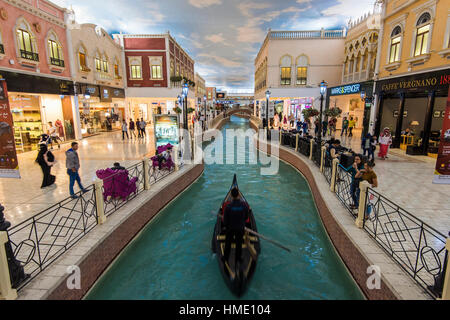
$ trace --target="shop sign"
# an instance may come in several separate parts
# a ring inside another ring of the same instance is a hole
[[[114,98],[125,98],[125,91],[122,89],[112,89],[112,94]]]
[[[0,82],[0,178],[16,178],[20,179],[20,175],[16,150],[13,120],[9,102],[6,81],[2,79]]]
[[[112,102],[112,97],[110,93],[110,89],[109,89],[105,87],[102,87],[100,88],[101,102]]]
[[[334,88],[331,88],[331,95],[344,95],[357,93],[361,91],[361,84],[357,83],[359,84],[348,85]]]
[[[447,89],[450,84],[450,69],[445,70],[431,73],[418,74],[406,77],[391,79],[378,82],[376,88],[376,92],[383,91],[387,93],[391,92],[404,91],[431,90],[443,89]]]
[[[442,133],[438,154],[436,166],[435,175],[433,183],[438,184],[450,184],[450,88],[447,100],[447,105],[443,122]]]
[[[156,148],[163,145],[167,145],[169,143],[174,146],[178,146],[179,142],[178,116],[174,115],[154,115],[154,127]]]

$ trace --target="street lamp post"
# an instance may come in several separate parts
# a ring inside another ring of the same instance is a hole
[[[205,94],[203,98],[204,100],[204,121],[203,126],[204,128],[202,129],[206,130],[207,115],[206,114],[206,104],[207,98]]]
[[[320,102],[321,100],[320,109],[319,121],[318,140],[318,145],[320,149],[321,147],[322,143],[322,119],[323,107],[324,95],[326,94],[327,88],[327,82],[326,82],[323,80],[320,84],[320,91],[321,97]]]
[[[187,84],[186,82],[183,86],[182,92],[184,99],[184,111],[183,109],[184,117],[184,129],[187,130],[188,130],[188,122],[187,109],[187,105],[188,95],[189,89]]]
[[[269,101],[271,93],[268,89],[266,92],[266,127],[268,130],[269,126],[269,113],[268,115],[269,109]]]

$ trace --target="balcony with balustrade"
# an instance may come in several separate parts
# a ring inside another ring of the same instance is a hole
[[[21,58],[28,60],[39,62],[39,55],[37,53],[29,51],[23,50],[21,48],[20,52]]]

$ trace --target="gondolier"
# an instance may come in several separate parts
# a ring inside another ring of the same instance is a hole
[[[252,234],[257,232],[256,222],[252,211],[244,196],[240,191],[237,182],[237,178],[235,174],[232,185],[219,210],[212,240],[212,251],[217,254],[219,266],[226,283],[230,289],[235,295],[240,296],[245,292],[255,271],[259,254],[261,249],[259,239],[259,237]]]
[[[236,261],[241,261],[241,257],[242,245],[246,222],[249,220],[249,208],[244,202],[240,200],[239,195],[239,191],[236,187],[231,190],[232,201],[225,206],[224,207],[224,212],[223,219],[224,225],[226,229],[226,239],[225,252],[222,261],[224,262],[228,260],[230,253],[232,241],[234,240],[236,244],[236,255],[235,257]]]

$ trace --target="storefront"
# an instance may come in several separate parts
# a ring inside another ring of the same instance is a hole
[[[280,117],[286,115],[290,121],[304,120],[302,112],[305,109],[313,107],[314,98],[310,97],[297,97],[295,98],[270,98],[270,107],[274,107],[274,113],[278,114]],[[265,109],[266,100],[256,100],[257,114],[259,117],[261,113],[260,109],[263,105]],[[261,112],[265,114],[265,111]]]
[[[143,118],[149,125],[153,124],[153,115],[169,114],[174,115],[176,114],[175,110],[177,106],[177,99],[173,98],[128,98],[128,115],[135,120]],[[188,108],[195,109],[195,99],[188,99]],[[192,114],[188,115],[191,117]]]
[[[72,83],[69,81],[17,73],[3,72],[0,73],[5,78],[8,87],[10,107],[13,117],[15,144],[17,152],[24,152],[37,150],[38,144],[40,137],[43,133],[48,133],[50,122],[58,128],[58,133],[62,140],[75,140],[73,105],[73,99],[74,91]]]
[[[393,147],[398,148],[404,144],[408,154],[437,154],[445,111],[450,79],[450,69],[432,72],[416,74],[405,77],[399,77],[378,81],[376,85],[376,92],[379,96],[379,107],[376,128],[377,136],[384,127],[390,128],[393,136]],[[412,132],[412,139],[405,139],[405,131]]]
[[[83,84],[77,84],[77,92],[81,93],[78,95],[82,137],[85,137],[108,131],[121,130],[121,124],[123,119],[125,119],[125,93],[124,89],[102,86]]]
[[[365,81],[367,82],[349,84],[347,85],[329,88],[327,90],[327,94],[326,109],[337,107],[341,109],[342,113],[336,125],[336,130],[342,130],[342,126],[344,118],[348,120],[352,119],[356,121],[353,136],[360,137],[367,134],[369,129],[370,115],[370,111],[372,107],[373,95],[373,89],[374,81]]]

